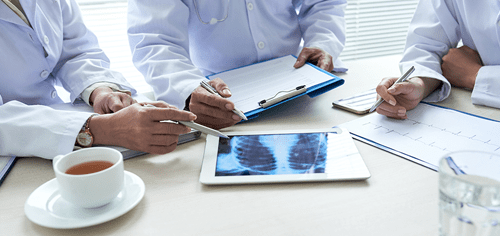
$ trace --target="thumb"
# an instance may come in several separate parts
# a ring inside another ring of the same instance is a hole
[[[211,85],[216,89],[218,93],[222,95],[224,97],[229,97],[232,95],[227,84],[225,84],[223,80],[219,78],[213,79],[215,80],[210,81]]]

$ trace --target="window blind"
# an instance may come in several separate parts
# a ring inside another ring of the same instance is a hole
[[[130,84],[140,93],[145,93],[153,90],[145,81],[142,75],[133,65],[131,52],[128,44],[127,31],[127,0],[77,0],[82,12],[82,16],[87,27],[97,36],[100,46],[110,60],[110,68],[123,74]]]
[[[345,16],[346,22],[346,44],[343,52],[341,53],[340,58],[345,61],[366,58],[398,54],[402,54],[404,49],[408,26],[419,0],[348,0]]]

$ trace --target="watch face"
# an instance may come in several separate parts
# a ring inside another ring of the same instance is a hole
[[[92,137],[89,133],[85,132],[82,132],[78,134],[77,138],[77,142],[82,146],[86,147],[91,146],[93,139],[92,141]]]

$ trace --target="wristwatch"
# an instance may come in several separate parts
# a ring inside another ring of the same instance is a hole
[[[92,117],[97,116],[97,114],[92,114],[86,121],[82,128],[77,136],[76,141],[76,145],[83,147],[91,147],[93,143],[94,139],[92,134],[90,131],[89,124]]]

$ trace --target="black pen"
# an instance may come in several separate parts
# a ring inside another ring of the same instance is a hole
[[[204,81],[202,81],[201,80],[200,85],[204,88],[209,92],[213,94],[218,95],[220,97],[222,97],[215,88],[214,89],[211,85]],[[236,114],[241,118],[245,120],[249,120],[248,119],[244,114],[244,113],[235,107],[232,111]]]

